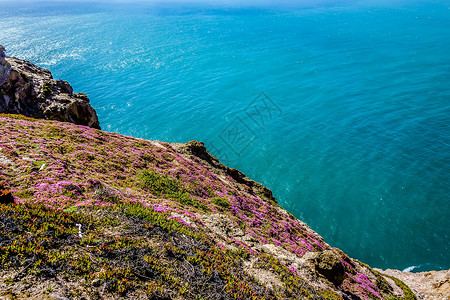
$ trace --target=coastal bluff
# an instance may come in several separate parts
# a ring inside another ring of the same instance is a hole
[[[69,122],[76,124],[90,126],[90,127],[100,129],[98,118],[96,112],[90,104],[87,96],[82,93],[73,93],[73,89],[68,82],[61,80],[54,80],[50,71],[39,67],[29,62],[12,57],[7,57],[5,48],[0,45],[0,113],[6,113],[21,114],[29,117]]]
[[[335,299],[445,299],[447,276],[439,274],[440,294],[414,289],[414,280],[409,288],[396,274],[374,269],[326,243],[322,237],[279,205],[269,188],[248,178],[242,172],[224,165],[210,153],[202,142],[170,143],[146,140],[103,131],[90,124],[76,124],[73,119],[51,120],[43,115],[14,114],[0,114],[0,192],[0,237],[0,299]],[[11,74],[19,69],[17,59],[6,58],[2,66],[6,87],[11,86]],[[16,90],[25,83],[26,74],[14,83]],[[51,100],[67,93],[52,85],[57,93]],[[27,110],[24,101],[20,109]],[[93,115],[89,110],[86,119]]]

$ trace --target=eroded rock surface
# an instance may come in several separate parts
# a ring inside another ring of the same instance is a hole
[[[61,80],[54,80],[50,71],[39,67],[29,62],[15,58],[6,56],[4,47],[0,45],[0,113],[4,113],[21,114],[29,117],[54,120],[88,126],[94,128],[100,129],[98,118],[94,108],[90,105],[88,97],[82,93],[73,93],[73,89],[68,82]]]
[[[6,60],[5,48],[1,45],[0,46],[0,87],[7,79],[11,71],[11,66]]]
[[[345,277],[345,269],[339,258],[331,249],[329,249],[319,252],[311,252],[306,255],[305,259],[309,259],[311,261],[316,272],[323,276],[328,280],[333,283],[337,285],[341,285]]]
[[[404,272],[397,270],[388,269],[386,270],[377,270],[383,273],[398,278],[408,285],[411,289],[416,295],[418,299],[433,299],[446,300],[450,299],[450,270],[439,271],[421,272],[420,273]]]

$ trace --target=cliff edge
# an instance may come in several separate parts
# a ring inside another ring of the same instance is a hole
[[[237,170],[225,166],[209,153],[203,143],[196,141],[180,144],[150,141],[97,130],[94,123],[75,125],[72,119],[63,120],[72,123],[37,119],[17,114],[0,114],[0,265],[0,299],[335,299],[416,299],[414,293],[397,277],[371,268],[327,244],[322,237],[279,205],[269,189],[247,177]],[[37,110],[38,116],[46,119],[42,103],[63,102],[60,97],[73,96],[67,85],[52,80],[49,72],[17,59],[3,57],[0,75],[2,97],[19,93],[14,105],[6,105],[28,112]],[[32,73],[47,79],[53,95],[49,99],[39,87],[43,80],[34,81]],[[27,100],[22,95],[36,95],[39,101]],[[93,113],[87,109],[87,116],[80,115],[79,119],[89,120]],[[19,69],[28,71],[21,74]]]
[[[436,271],[422,272],[418,273],[404,272],[397,270],[387,269],[389,270],[380,270],[376,269],[381,273],[398,278],[408,285],[415,294],[418,299],[437,300],[446,300],[450,299],[450,270]]]
[[[414,299],[414,294],[399,280],[386,276],[351,258],[338,249],[330,247],[320,236],[277,204],[268,189],[248,179],[236,170],[225,167],[206,151],[202,143],[194,141],[184,144],[171,144],[134,138],[62,122],[32,119],[18,115],[0,115],[0,182],[2,193],[0,208],[0,290],[6,298],[23,299],[49,296],[77,299],[200,299],[341,299]]]
[[[90,104],[87,96],[82,93],[73,93],[73,89],[67,81],[53,79],[52,75],[50,71],[39,67],[29,62],[12,57],[7,57],[5,53],[5,48],[0,45],[0,113],[5,113],[20,114],[35,118],[55,120],[74,123],[74,124],[90,126],[90,127],[100,129],[98,118],[96,112]]]

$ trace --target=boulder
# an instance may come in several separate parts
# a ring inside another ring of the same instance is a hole
[[[307,253],[303,258],[308,261],[312,265],[316,272],[337,286],[339,286],[343,281],[346,278],[345,269],[340,260],[337,254],[334,253],[333,250],[323,250],[325,251]]]

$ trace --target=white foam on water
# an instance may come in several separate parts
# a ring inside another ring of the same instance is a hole
[[[406,268],[402,271],[405,272],[410,272],[417,268],[421,267],[419,266],[411,266]]]

